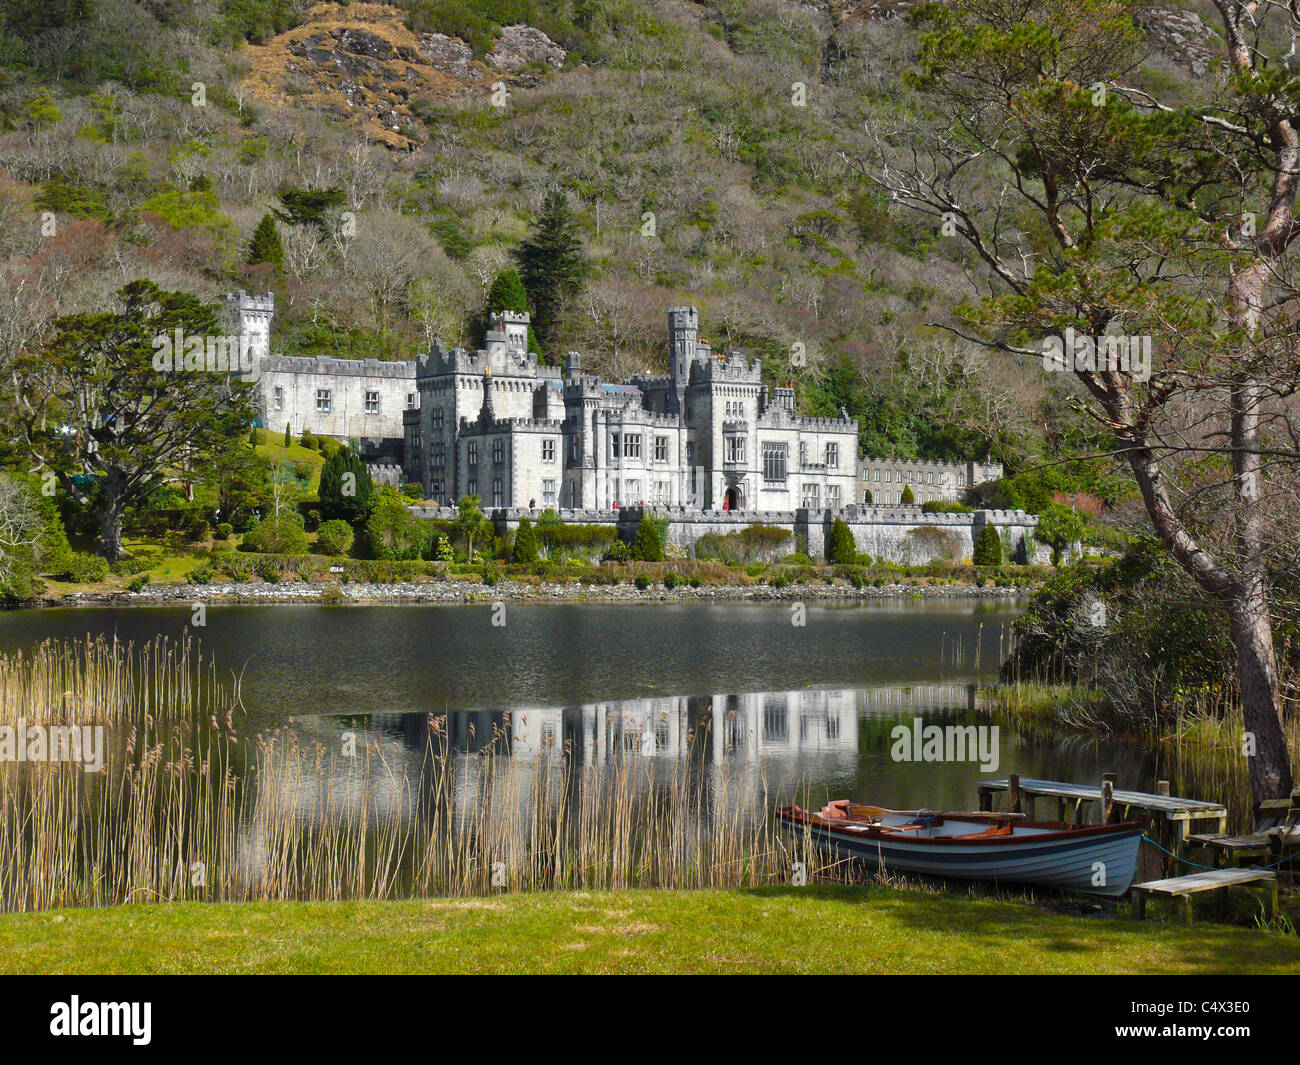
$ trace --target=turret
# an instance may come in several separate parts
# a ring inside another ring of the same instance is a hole
[[[668,323],[670,354],[670,373],[674,387],[680,391],[689,383],[690,364],[696,356],[698,337],[698,311],[692,307],[675,307],[668,311]]]
[[[255,358],[270,355],[270,345],[269,340],[272,320],[275,312],[273,292],[261,296],[250,295],[241,289],[238,294],[226,294],[226,304],[232,327],[238,337],[243,338],[243,348]]]

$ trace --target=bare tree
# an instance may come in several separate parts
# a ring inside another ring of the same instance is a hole
[[[1281,695],[1273,638],[1273,586],[1294,560],[1293,537],[1279,536],[1300,455],[1295,393],[1300,375],[1290,248],[1300,232],[1295,213],[1300,164],[1300,97],[1289,60],[1269,44],[1281,8],[1216,0],[1226,44],[1225,66],[1188,87],[1196,104],[1175,107],[1129,85],[1144,46],[1127,5],[1107,0],[958,1],[931,14],[918,43],[916,82],[933,110],[928,121],[873,124],[870,148],[856,159],[863,176],[964,244],[989,297],[964,316],[967,331],[981,341],[1037,359],[1075,339],[1065,360],[1096,427],[1097,449],[1125,462],[1140,492],[1151,527],[1185,572],[1220,603],[1230,619],[1245,727],[1255,746],[1248,766],[1255,799],[1289,794],[1293,777],[1280,717]],[[1115,335],[1158,339],[1158,363],[1148,377],[1139,358],[1121,359]],[[1023,338],[1056,338],[1035,350]],[[1295,21],[1280,36],[1296,36]]]

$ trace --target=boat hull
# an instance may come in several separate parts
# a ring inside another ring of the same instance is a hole
[[[1137,823],[1090,827],[1001,839],[964,842],[959,837],[939,839],[900,839],[881,832],[838,825],[781,810],[781,820],[798,832],[807,832],[818,849],[834,860],[851,859],[868,867],[887,872],[989,882],[1034,885],[1105,897],[1120,897],[1129,889],[1136,873],[1143,826]]]

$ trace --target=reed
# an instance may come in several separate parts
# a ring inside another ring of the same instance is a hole
[[[46,640],[31,651],[0,655],[0,725],[65,723],[113,725],[136,725],[149,717],[156,721],[189,720],[212,713],[233,713],[239,706],[239,678],[233,675],[228,685],[220,682],[214,662],[202,663],[193,640],[187,635],[177,642],[161,636],[140,645],[99,637],[75,641]]]
[[[707,760],[707,735],[688,736],[683,756],[665,760],[620,753],[603,763],[587,762],[571,749],[543,749],[528,757],[510,752],[506,726],[474,754],[456,749],[448,740],[445,717],[427,718],[422,746],[358,732],[354,752],[343,749],[333,734],[316,738],[289,727],[243,738],[232,720],[238,694],[206,680],[194,650],[157,641],[145,648],[44,645],[33,657],[0,659],[6,713],[23,714],[18,693],[45,698],[43,708],[91,707],[124,729],[100,773],[90,775],[71,763],[0,765],[0,909],[21,911],[63,906],[103,906],[143,900],[330,900],[479,895],[506,890],[740,887],[789,882],[794,862],[803,862],[810,879],[849,879],[851,871],[825,865],[805,840],[788,836],[769,817],[773,807],[792,798],[770,795],[765,780],[740,767],[723,770]],[[152,670],[147,684],[129,676],[132,663]]]

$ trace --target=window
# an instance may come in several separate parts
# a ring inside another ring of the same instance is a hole
[[[541,446],[541,453],[542,461],[548,463],[554,463],[556,459],[556,443],[554,439],[543,439]]]
[[[556,503],[556,481],[553,479],[542,479],[542,505],[547,507],[552,506]]]
[[[725,438],[726,451],[725,458],[728,463],[743,463],[745,459],[745,437],[738,435],[730,435]]]
[[[469,477],[467,484],[467,495],[478,495],[478,483],[476,477]]]
[[[695,451],[695,446],[694,442],[690,442],[688,441],[686,445],[686,460],[688,464],[694,461]]]
[[[639,479],[632,479],[624,482],[624,494],[625,500],[629,503],[639,502],[642,498],[641,493],[641,483]]]
[[[666,463],[668,460],[669,438],[666,436],[656,436],[654,446],[654,461],[658,463]]]
[[[788,446],[784,444],[766,444],[763,449],[763,475],[765,481],[784,483],[787,478],[788,454]]]
[[[378,414],[380,411],[380,393],[377,391],[369,391],[365,391],[364,406],[365,413],[370,414]]]
[[[881,480],[881,473],[879,469],[872,471],[872,477],[873,481],[878,482]]]
[[[933,472],[927,472],[926,477],[926,483],[930,484],[934,484],[934,476]]]
[[[616,433],[610,435],[610,456],[611,460],[618,460],[620,453],[620,434]]]
[[[831,469],[838,469],[839,461],[839,447],[838,443],[827,443],[825,449],[825,462],[827,467]]]
[[[406,402],[407,409],[415,409],[417,406],[417,393],[407,393]]]
[[[441,469],[445,464],[445,446],[443,442],[439,441],[431,445],[430,450],[430,465],[431,469]]]
[[[431,411],[431,425],[433,429],[438,430],[442,429],[444,424],[444,412],[441,408],[436,408]]]
[[[273,387],[273,407],[277,410],[282,410],[284,406],[284,391],[282,387]]]
[[[623,434],[623,453],[625,458],[640,458],[642,438],[640,434]]]
[[[499,438],[493,439],[492,452],[492,460],[495,465],[501,465],[504,460],[504,442]]]
[[[581,457],[581,436],[573,436],[570,441],[570,460],[577,463]]]
[[[841,504],[841,493],[840,486],[836,485],[831,485],[827,487],[827,506],[831,508],[839,508]]]
[[[807,464],[808,446],[806,442],[800,440],[798,453],[799,459],[799,463],[801,467]]]
[[[689,471],[689,497],[692,505],[698,506],[702,503],[699,499],[698,472],[698,467],[692,466]]]
[[[478,445],[477,441],[470,441],[467,446],[467,464],[472,467],[477,466],[478,462]],[[472,491],[470,494],[474,494]]]
[[[499,478],[495,478],[492,483],[492,505],[495,507],[500,507],[504,505],[503,486],[503,481]]]
[[[819,508],[819,486],[815,483],[811,484],[804,484],[802,492],[802,506],[806,508],[813,509]]]
[[[666,505],[671,504],[671,486],[669,480],[657,480],[653,483],[651,501],[655,503]]]
[[[331,390],[325,389],[317,389],[315,393],[315,409],[319,412],[327,412],[331,411],[332,395]]]

